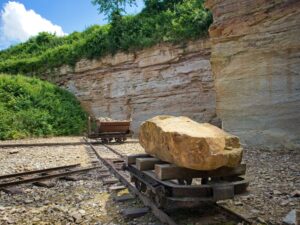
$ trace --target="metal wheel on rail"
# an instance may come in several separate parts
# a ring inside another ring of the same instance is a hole
[[[107,138],[101,138],[101,142],[104,144],[105,144],[109,143],[109,139]]]
[[[137,179],[135,179],[134,182],[135,186],[138,190],[138,191],[142,193],[146,193],[147,189],[147,187],[144,183]]]
[[[118,143],[123,143],[125,141],[124,138],[120,137],[121,138],[115,138],[115,141]]]

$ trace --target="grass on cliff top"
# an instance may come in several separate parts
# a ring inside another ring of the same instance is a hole
[[[60,135],[77,135],[82,134],[86,127],[86,115],[79,103],[73,95],[67,91],[60,88],[48,82],[34,78],[26,77],[19,75],[13,76],[2,74],[0,74],[0,140],[15,139],[30,137],[59,136]]]
[[[114,54],[120,51],[127,52],[149,47],[161,42],[181,43],[188,40],[200,38],[207,35],[209,26],[212,22],[212,14],[203,7],[203,0],[182,0],[175,4],[167,4],[163,5],[165,1],[161,1],[159,7],[149,6],[145,8],[142,12],[136,15],[125,16],[115,13],[112,17],[110,24],[102,26],[94,25],[82,32],[75,32],[67,36],[59,37],[46,33],[41,33],[37,36],[30,39],[27,42],[16,45],[0,52],[0,72],[14,74],[18,74],[37,75],[45,71],[66,64],[73,66],[82,58],[95,59],[110,54]]]

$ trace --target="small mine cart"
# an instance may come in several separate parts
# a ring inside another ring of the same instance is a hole
[[[130,121],[101,121],[94,118],[89,117],[88,130],[88,138],[96,139],[100,139],[102,143],[108,143],[114,140],[119,143],[123,143],[128,137],[132,137],[133,132],[130,129]]]

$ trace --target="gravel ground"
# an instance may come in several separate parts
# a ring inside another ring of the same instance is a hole
[[[282,220],[292,209],[300,209],[300,198],[295,196],[296,191],[300,189],[300,153],[296,151],[276,151],[264,150],[246,149],[244,156],[244,161],[247,165],[247,177],[250,181],[249,192],[247,195],[236,197],[234,201],[227,201],[226,204],[236,211],[241,213],[259,223],[276,224],[283,224]]]
[[[79,176],[79,181],[73,181],[55,180],[55,187],[49,188],[37,187],[29,184],[19,185],[23,193],[11,195],[0,191],[0,224],[23,224],[27,225],[34,224],[82,224],[113,225],[126,224],[130,225],[139,224],[144,225],[159,224],[155,217],[151,213],[137,219],[127,220],[122,216],[121,211],[128,208],[141,206],[139,201],[135,200],[117,204],[112,200],[116,193],[110,193],[99,176],[99,171],[97,170]],[[83,167],[88,166],[91,162],[89,147],[76,145],[74,146],[27,147],[25,148],[10,148],[0,149],[0,175],[23,171],[37,169],[80,163]],[[62,141],[69,142],[69,140],[64,138],[55,139],[51,137],[51,142],[55,142]],[[41,139],[31,141],[30,143],[41,143]]]
[[[145,152],[141,145],[136,141],[132,140],[130,143],[126,143],[126,142],[121,145],[119,144],[112,143],[108,144],[108,146],[114,149],[120,153],[124,155],[136,154],[145,153]]]
[[[86,166],[90,161],[89,157],[87,153],[87,149],[83,146],[60,146],[38,147],[8,148],[0,149],[0,174],[7,174],[14,173],[31,170],[42,169],[52,167],[62,166],[66,165],[75,164],[79,163],[82,166]]]
[[[112,199],[115,194],[109,193],[99,177],[99,173],[95,170],[86,175],[81,175],[81,180],[69,182],[60,180],[56,182],[56,186],[52,188],[43,188],[30,185],[22,185],[23,194],[9,195],[0,191],[0,224],[117,224],[159,224],[151,213],[146,216],[133,220],[125,220],[119,212],[124,209],[141,205],[138,200],[130,202],[116,204]],[[244,161],[247,165],[247,177],[250,181],[249,194],[237,197],[233,200],[224,201],[223,203],[238,212],[255,221],[259,224],[283,224],[282,219],[291,209],[300,209],[300,198],[295,196],[295,191],[300,190],[300,153],[293,151],[277,151],[246,149],[244,156]],[[70,164],[79,163],[83,166],[89,165],[91,160],[88,147],[75,145],[73,146],[60,146],[13,148],[0,149],[0,174],[19,172],[26,170],[39,169]],[[145,152],[140,145],[132,141],[124,144],[108,144],[115,150],[125,155]],[[119,158],[116,154],[109,152],[99,145],[95,147],[102,156],[109,158]],[[52,138],[48,141],[55,142],[63,141],[68,142],[82,140],[77,138]],[[42,138],[25,143],[41,143]]]

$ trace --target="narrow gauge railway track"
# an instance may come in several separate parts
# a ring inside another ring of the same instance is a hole
[[[95,169],[100,168],[99,166],[82,168],[78,166],[80,165],[78,164],[74,164],[72,165],[50,168],[39,170],[27,171],[25,172],[12,174],[4,175],[0,176],[0,189],[3,188],[14,186],[27,183],[32,183],[45,180],[49,180],[49,179],[65,177],[71,175],[86,172]]]
[[[155,203],[149,198],[145,195],[139,192],[137,188],[130,182],[130,176],[128,172],[121,169],[121,165],[123,165],[125,160],[124,155],[120,153],[114,149],[106,145],[103,145],[104,147],[112,152],[118,156],[118,158],[112,159],[105,158],[100,155],[94,145],[86,140],[86,144],[88,144],[93,152],[94,152],[96,156],[108,169],[114,176],[118,178],[121,183],[127,187],[129,191],[140,199],[145,206],[149,208],[156,217],[163,223],[171,225],[181,224],[180,223],[176,223],[174,219],[169,215],[161,209],[157,207]],[[248,219],[241,215],[227,208],[216,203],[212,205],[215,211],[223,215],[231,221],[234,220],[239,224],[253,224]],[[177,214],[181,212],[177,212]]]
[[[29,143],[11,144],[0,144],[0,150],[3,149],[12,148],[16,148],[20,147],[24,148],[29,147],[38,147],[63,146],[81,145],[85,145],[87,142],[88,141],[80,141],[78,142],[65,142],[41,143]],[[93,142],[88,142],[90,143],[94,145],[101,144],[103,143],[99,141],[95,141]],[[126,141],[126,143],[137,143],[139,142],[133,141]],[[113,149],[106,145],[105,145],[106,147],[111,149],[113,152]],[[119,153],[115,152],[117,153],[115,154],[121,154]]]
[[[12,148],[25,147],[40,147],[57,146],[63,146],[78,145],[82,145],[87,144],[84,142],[58,142],[54,143],[33,143],[29,144],[25,143],[21,144],[0,144],[0,149]]]

